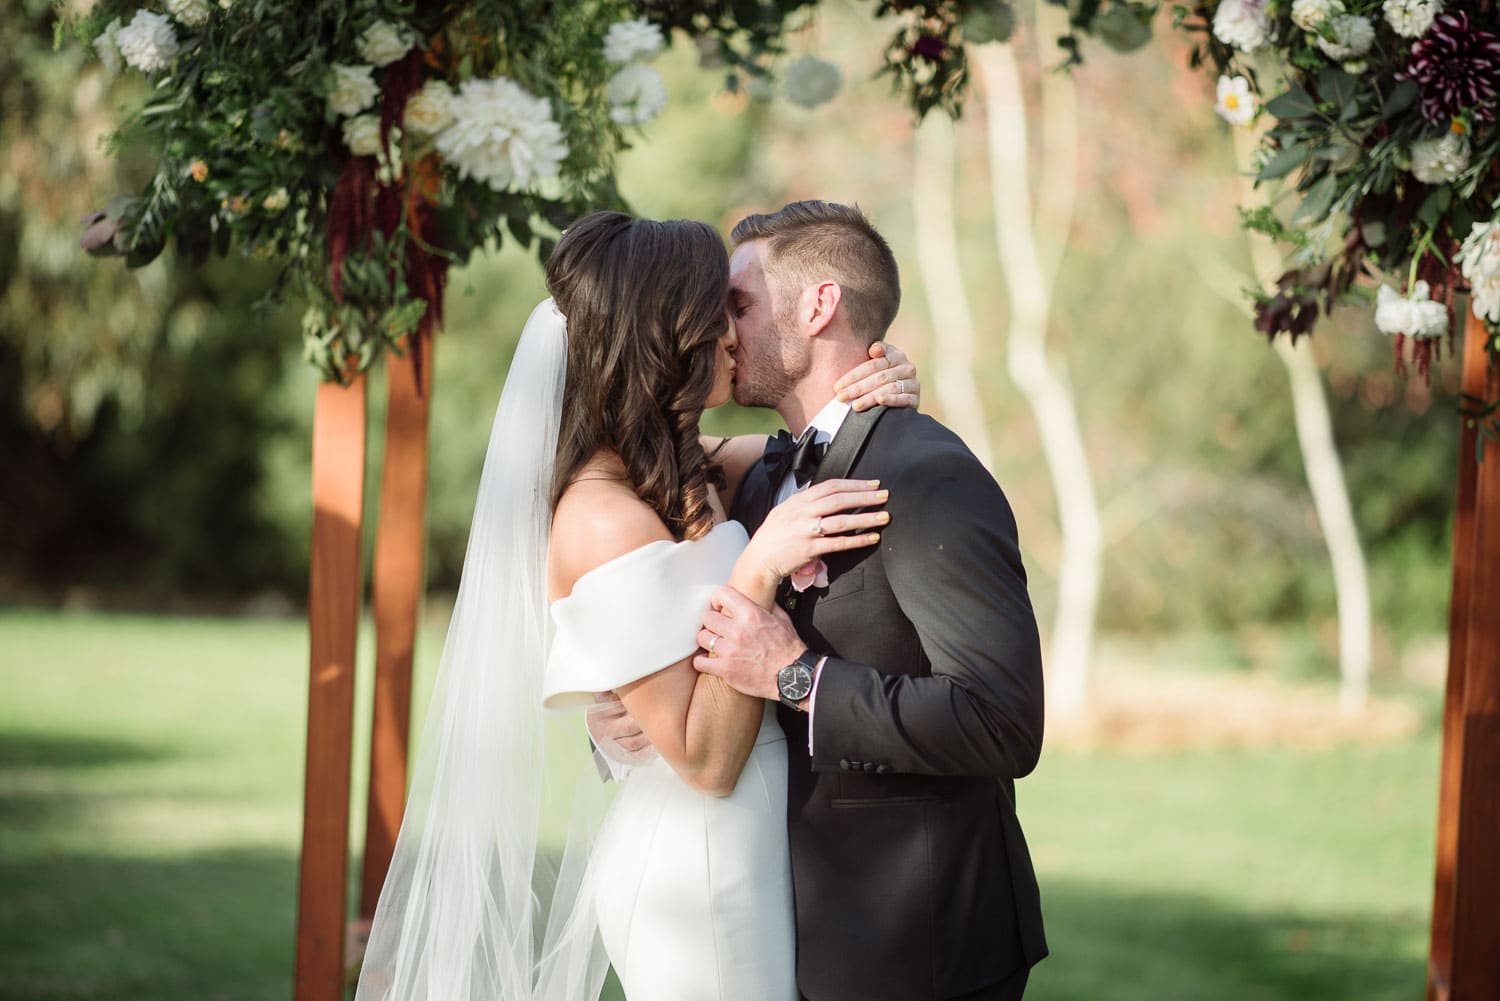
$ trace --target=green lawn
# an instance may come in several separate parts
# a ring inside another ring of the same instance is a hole
[[[0,999],[205,999],[281,999],[290,997],[306,682],[304,631],[301,623],[64,615],[0,612]],[[1145,755],[1047,753],[1037,773],[1020,785],[1021,811],[1041,877],[1052,956],[1034,972],[1028,1001],[1207,999],[1408,999],[1421,997],[1431,876],[1438,740],[1430,734],[1377,747]],[[441,631],[428,629],[421,655],[425,667],[434,664]]]

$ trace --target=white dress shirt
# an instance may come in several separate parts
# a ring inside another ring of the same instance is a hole
[[[831,442],[851,410],[851,405],[834,397],[810,420],[809,427],[815,428],[814,444]],[[797,487],[794,474],[787,472],[777,489],[775,503],[780,504],[805,487]],[[815,673],[812,689],[808,698],[809,728],[809,753],[813,748],[813,733],[812,718],[815,706],[818,683],[821,677],[821,669]]]

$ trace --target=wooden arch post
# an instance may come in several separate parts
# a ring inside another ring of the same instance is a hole
[[[315,509],[309,603],[311,661],[308,715],[303,844],[300,872],[295,985],[296,1001],[340,1001],[351,952],[347,938],[351,768],[355,646],[362,589],[360,562],[365,472],[366,380],[362,375],[348,388],[326,383],[319,387],[314,422],[313,480]],[[416,364],[414,352],[388,362],[387,436],[374,560],[373,600],[377,639],[365,844],[359,905],[360,924],[367,929],[391,860],[405,802],[415,635],[422,591],[431,374],[431,338],[425,338],[425,365]]]
[[[1455,513],[1449,668],[1445,696],[1434,897],[1427,1001],[1494,1001],[1500,997],[1500,785],[1500,450],[1491,443],[1481,464],[1474,461],[1477,431],[1466,426],[1461,434],[1458,491]],[[1467,307],[1463,363],[1463,393],[1489,400],[1498,387],[1484,346],[1489,333]]]
[[[365,463],[366,377],[359,374],[347,388],[325,381],[317,390],[313,432],[313,518],[309,592],[310,662],[303,837],[299,876],[295,987],[296,1001],[337,1001],[342,997],[347,873],[355,649],[362,585],[360,566]]]

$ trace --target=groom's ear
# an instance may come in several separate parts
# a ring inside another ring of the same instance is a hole
[[[804,319],[807,332],[810,337],[821,335],[833,321],[841,303],[842,291],[837,281],[825,280],[808,287],[804,294]]]

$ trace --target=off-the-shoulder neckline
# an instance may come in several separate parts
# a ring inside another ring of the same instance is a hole
[[[663,546],[672,547],[688,543],[703,542],[720,530],[732,525],[744,532],[744,527],[732,518],[716,524],[703,536],[696,540],[654,540],[604,562],[582,574],[574,583],[572,591],[550,603],[550,607],[554,607],[575,597],[579,592],[581,586],[590,578],[609,568],[617,568],[629,561],[641,558],[641,554],[651,551]]]

